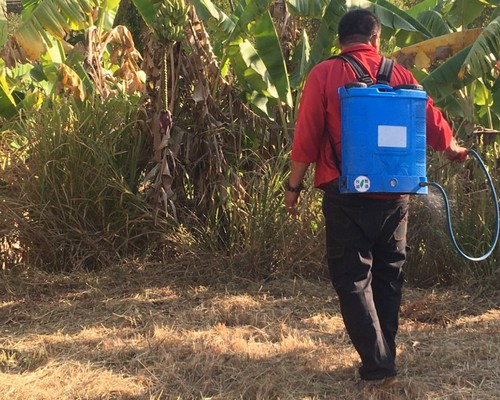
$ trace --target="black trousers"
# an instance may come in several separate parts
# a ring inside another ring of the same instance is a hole
[[[398,321],[403,281],[402,267],[406,257],[406,240],[409,196],[392,200],[372,199],[355,194],[339,194],[337,188],[330,187],[325,190],[323,201],[323,213],[325,218],[328,265],[332,282],[338,296],[342,315],[347,332],[362,361],[362,365],[359,371],[361,379],[373,380],[396,375],[396,347],[395,340],[398,328]]]

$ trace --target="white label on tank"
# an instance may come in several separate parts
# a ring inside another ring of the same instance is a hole
[[[378,125],[378,146],[382,147],[407,148],[407,127],[403,126],[396,126]]]
[[[364,176],[358,176],[354,181],[354,187],[356,191],[361,192],[365,192],[369,190],[370,186],[370,181],[368,177]]]

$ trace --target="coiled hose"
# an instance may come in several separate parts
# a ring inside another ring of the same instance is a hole
[[[447,219],[449,233],[454,246],[461,256],[471,261],[482,261],[491,255],[497,243],[499,235],[499,208],[497,195],[490,175],[488,172],[484,163],[478,154],[472,148],[467,151],[476,158],[485,174],[487,178],[492,196],[495,212],[495,228],[493,240],[488,251],[480,257],[473,257],[464,253],[457,243],[454,235],[452,226],[449,202],[446,194],[443,188],[435,182],[426,182],[421,183],[421,186],[432,186],[437,188],[441,193],[444,199]]]

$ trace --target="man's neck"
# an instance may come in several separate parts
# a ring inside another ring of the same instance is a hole
[[[347,50],[352,47],[362,45],[370,45],[369,43],[363,42],[351,42],[349,43],[344,45],[340,45],[341,52]]]

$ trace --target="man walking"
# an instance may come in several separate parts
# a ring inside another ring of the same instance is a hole
[[[396,355],[396,338],[403,280],[402,267],[406,257],[406,239],[409,196],[402,194],[375,193],[367,194],[340,194],[338,188],[341,136],[340,106],[338,87],[356,81],[356,75],[352,67],[343,59],[333,58],[315,65],[307,78],[301,100],[291,155],[291,174],[286,186],[285,204],[291,215],[298,215],[296,205],[303,186],[302,181],[310,164],[315,163],[314,185],[324,191],[323,202],[323,213],[325,218],[328,267],[333,285],[338,295],[342,315],[347,332],[362,362],[359,372],[361,380],[377,383],[390,383],[397,374],[395,361]],[[381,26],[377,17],[365,9],[356,9],[345,14],[339,22],[338,37],[341,53],[356,58],[367,70],[374,82],[382,60],[379,53]],[[462,160],[466,158],[467,149],[457,144],[449,124],[429,97],[426,107],[427,144],[437,151],[443,151],[449,160]],[[418,83],[412,74],[400,65],[395,65],[389,82],[391,86]]]

